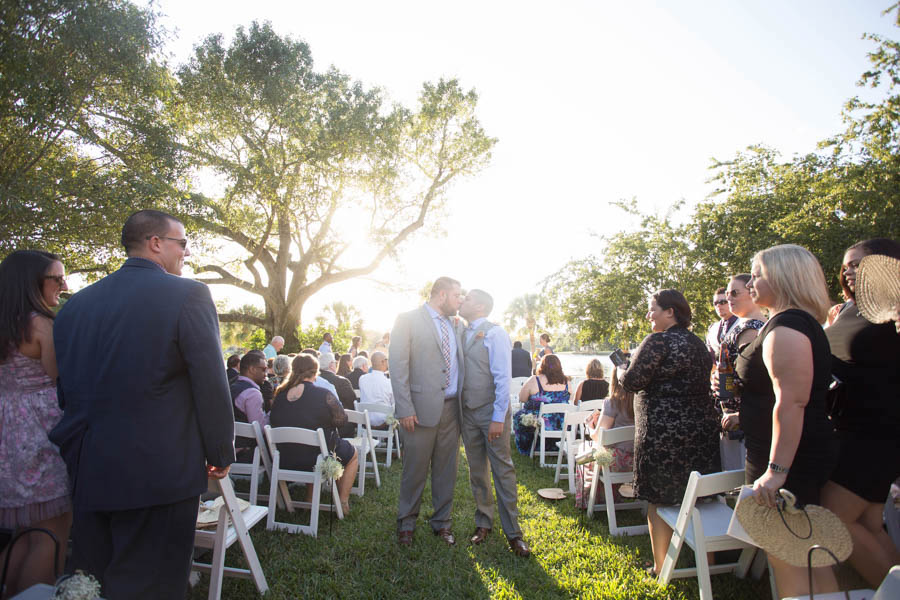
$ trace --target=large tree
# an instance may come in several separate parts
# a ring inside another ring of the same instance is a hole
[[[485,134],[475,115],[476,93],[463,91],[455,80],[424,84],[416,111],[387,103],[379,89],[368,89],[333,68],[315,72],[309,47],[301,41],[277,35],[268,24],[253,23],[248,29],[239,28],[227,49],[220,35],[208,37],[198,46],[191,61],[178,71],[179,87],[177,107],[186,132],[181,148],[197,165],[197,179],[215,183],[192,197],[200,207],[188,215],[193,226],[229,243],[194,266],[196,272],[215,275],[201,279],[207,283],[230,285],[260,296],[265,304],[265,319],[242,313],[221,314],[221,320],[255,323],[286,338],[290,347],[296,344],[296,334],[305,301],[326,286],[373,272],[386,257],[396,257],[403,242],[431,224],[430,215],[445,208],[447,187],[459,177],[476,173],[487,163],[494,140]],[[362,257],[355,242],[362,242],[367,250]],[[230,254],[232,261],[220,260]]]
[[[156,58],[161,41],[153,13],[123,0],[10,0],[0,3],[0,243],[0,255],[21,247],[38,247],[61,253],[70,270],[105,270],[112,266],[122,221],[135,205],[152,205],[172,198],[167,182],[178,174],[178,156],[169,143],[173,128],[160,109],[173,81],[167,69]]]

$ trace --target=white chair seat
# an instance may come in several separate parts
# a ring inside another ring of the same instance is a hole
[[[725,549],[732,549],[734,539],[726,533],[734,511],[728,505],[715,501],[696,505],[702,520],[706,546],[709,552]],[[660,517],[668,524],[675,524],[678,518],[679,506],[661,506],[656,510]],[[692,548],[696,548],[696,542],[694,538],[694,529],[689,527],[685,533],[685,542]],[[717,548],[718,544],[728,546],[727,548]]]

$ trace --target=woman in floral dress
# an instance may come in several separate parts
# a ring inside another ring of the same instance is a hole
[[[523,408],[514,414],[513,419],[516,447],[521,454],[526,455],[530,453],[535,431],[533,426],[522,425],[522,417],[527,414],[538,415],[542,404],[561,403],[568,403],[570,398],[567,378],[563,372],[559,358],[553,354],[546,354],[541,360],[536,372],[523,386],[519,395]],[[564,416],[561,412],[544,416],[545,431],[561,431]]]
[[[60,292],[67,289],[63,265],[56,255],[38,251],[15,251],[0,263],[0,526],[17,530],[30,527],[46,528],[59,540],[58,566],[62,569],[72,516],[66,468],[55,446],[48,440],[47,433],[61,418],[56,389],[57,370],[52,335],[53,307],[58,305]],[[11,596],[37,583],[55,582],[53,542],[44,534],[32,533],[17,542],[10,559],[6,593]]]

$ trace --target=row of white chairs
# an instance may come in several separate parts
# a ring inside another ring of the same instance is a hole
[[[249,529],[265,518],[267,530],[279,530],[316,536],[320,510],[333,511],[340,520],[344,517],[335,480],[330,482],[331,503],[321,503],[320,496],[326,483],[319,467],[329,455],[323,429],[311,430],[291,427],[261,428],[257,421],[251,424],[235,422],[235,438],[247,438],[256,442],[250,463],[233,463],[230,470],[232,476],[250,478],[250,492],[236,495],[230,477],[210,481],[210,490],[221,494],[223,504],[215,530],[197,529],[195,533],[195,547],[213,549],[212,561],[208,563],[193,561],[193,570],[210,574],[209,600],[217,600],[221,594],[223,575],[252,578],[261,595],[269,589],[249,534]],[[389,467],[393,453],[401,456],[399,436],[394,425],[386,430],[372,429],[370,421],[370,411],[393,415],[392,407],[381,404],[356,402],[354,410],[345,410],[349,421],[357,426],[356,437],[349,440],[357,449],[359,464],[357,478],[351,492],[359,496],[364,495],[366,478],[372,476],[378,488],[381,484],[376,449],[384,440],[386,448],[385,466]],[[285,443],[308,445],[320,450],[313,471],[282,469],[278,444]],[[309,525],[275,521],[276,507],[281,507],[292,513],[297,508],[307,508],[311,511]],[[238,541],[250,569],[224,567],[225,550]],[[313,485],[312,503],[296,501],[290,497],[289,483]],[[268,474],[270,486],[268,496],[259,495],[259,484],[263,474]],[[238,504],[237,495],[245,496],[251,505],[242,512]],[[267,506],[258,505],[259,501],[267,502]]]

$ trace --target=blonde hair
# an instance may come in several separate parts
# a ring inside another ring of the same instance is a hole
[[[822,268],[815,256],[808,249],[792,244],[785,244],[768,248],[757,253],[752,262],[759,265],[776,299],[775,310],[780,311],[789,308],[798,308],[809,313],[820,323],[824,323],[831,305]]]
[[[588,364],[586,368],[586,376],[590,379],[604,379],[604,371],[602,363],[600,360],[595,358],[591,360]]]

